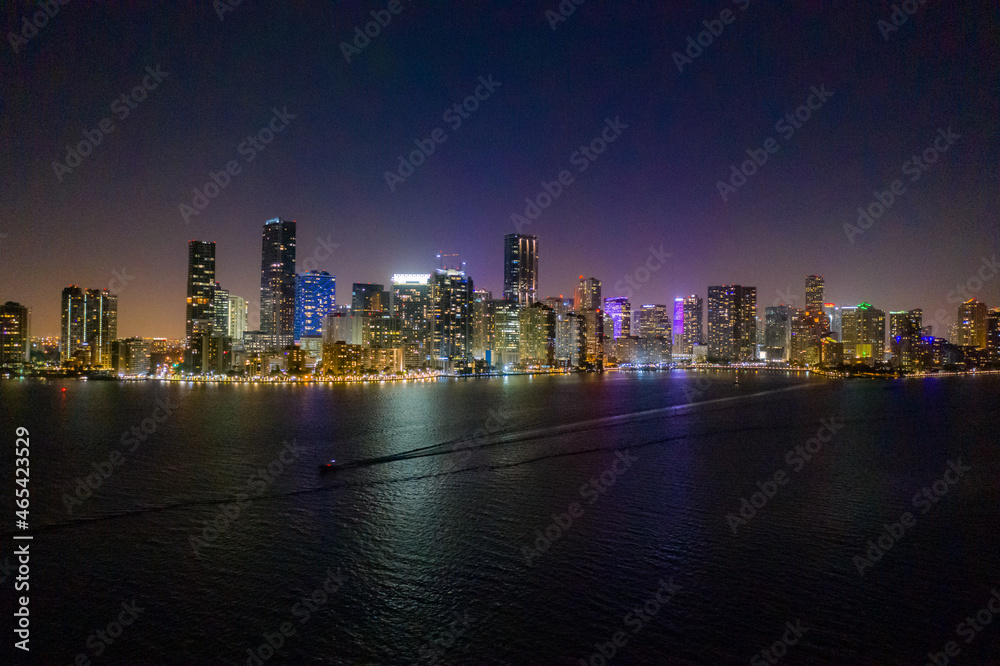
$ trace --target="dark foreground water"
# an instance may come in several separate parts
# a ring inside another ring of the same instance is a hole
[[[31,436],[31,653],[27,661],[4,630],[0,662],[52,664],[221,664],[916,664],[931,663],[996,664],[1000,659],[1000,620],[988,607],[1000,585],[1000,466],[997,377],[851,382],[746,373],[735,386],[730,373],[676,373],[435,381],[415,384],[293,387],[90,382],[1,382],[3,534],[2,613],[7,627],[14,609],[13,539],[14,427],[25,426]],[[406,459],[321,476],[316,465],[324,459],[359,460],[438,445]]]

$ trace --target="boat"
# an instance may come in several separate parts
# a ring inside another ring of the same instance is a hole
[[[331,460],[327,463],[321,463],[318,467],[321,472],[330,472],[335,470],[337,466],[336,464],[336,460]]]

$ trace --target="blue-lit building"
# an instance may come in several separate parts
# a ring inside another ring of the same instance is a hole
[[[335,277],[324,271],[313,270],[306,273],[297,274],[296,281],[294,335],[296,340],[300,340],[304,337],[322,336],[324,316],[334,314],[336,301],[335,294]]]

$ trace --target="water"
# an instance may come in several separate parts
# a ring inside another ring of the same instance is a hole
[[[1000,621],[957,635],[957,624],[984,608],[1000,582],[1000,555],[996,543],[1000,498],[997,376],[844,382],[782,374],[746,373],[735,386],[731,374],[674,372],[315,386],[228,386],[98,382],[0,383],[0,413],[5,447],[13,448],[15,426],[31,432],[31,664],[70,664],[82,653],[96,664],[257,664],[371,664],[600,664],[602,649],[620,664],[747,664],[772,644],[788,664],[916,664],[955,641],[963,664],[998,662]],[[862,576],[855,558],[907,511],[914,519]],[[418,457],[324,475],[316,467],[323,460],[354,461],[431,446]],[[923,514],[912,500],[958,460],[967,470]],[[809,461],[798,452],[831,417],[838,430],[826,443],[814,439]],[[100,636],[134,599],[135,622]],[[3,521],[5,557],[10,557],[13,526],[9,507]],[[13,611],[12,575],[1,584],[6,617]],[[3,487],[13,488],[13,454],[3,456]],[[80,500],[74,489],[89,473],[96,491]],[[745,522],[736,521],[743,498],[760,506]]]

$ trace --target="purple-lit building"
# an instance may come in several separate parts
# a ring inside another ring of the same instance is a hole
[[[613,322],[613,332],[612,336],[614,339],[631,336],[631,308],[629,300],[624,297],[605,298],[605,316]]]

